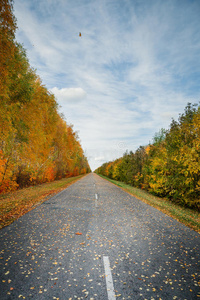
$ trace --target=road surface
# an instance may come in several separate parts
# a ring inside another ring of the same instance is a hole
[[[61,300],[72,299],[99,299],[103,300],[130,299],[200,299],[200,235],[152,207],[138,200],[116,186],[96,175],[91,173],[36,208],[0,231],[0,299],[57,299]]]

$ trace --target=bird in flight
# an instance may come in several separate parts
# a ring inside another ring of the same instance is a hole
[[[79,37],[83,36],[82,35],[80,31],[79,33]]]

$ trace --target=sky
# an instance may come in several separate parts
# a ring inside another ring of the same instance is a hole
[[[199,103],[200,97],[200,0],[45,0],[14,0],[14,13],[17,19],[18,30],[15,37],[26,49],[30,64],[36,71],[49,91],[54,94],[59,105],[59,109],[68,124],[73,124],[74,131],[78,132],[81,144],[92,170],[94,170],[105,162],[121,157],[126,150],[135,151],[138,147],[147,145],[161,128],[168,129],[173,117],[176,121],[188,103]]]

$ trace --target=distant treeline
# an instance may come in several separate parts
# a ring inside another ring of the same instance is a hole
[[[90,172],[90,168],[87,159],[84,154],[77,135],[73,130],[72,125],[67,125],[58,112],[58,105],[53,94],[48,91],[29,64],[25,51],[21,45],[15,41],[16,21],[13,13],[12,0],[1,0],[0,3],[0,193],[29,185],[50,181],[64,177],[73,176]]]
[[[134,152],[127,152],[120,158],[112,162],[105,163],[95,171],[95,172],[116,180],[122,181],[133,186],[144,189],[158,196],[167,198],[181,205],[193,208],[200,210],[200,107],[196,104],[193,105],[189,103],[186,107],[184,113],[180,115],[178,121],[172,120],[169,131],[163,129],[155,135],[151,144],[145,146],[141,146]]]

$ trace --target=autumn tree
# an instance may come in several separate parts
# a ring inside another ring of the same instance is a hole
[[[77,175],[90,171],[89,165],[81,147],[77,134],[73,131],[72,126],[67,125],[58,112],[57,103],[54,95],[50,93],[36,74],[35,70],[31,67],[27,58],[25,49],[18,43],[15,40],[16,21],[13,12],[13,2],[8,0],[2,0],[0,3],[0,74],[0,144],[0,192],[6,192],[21,187],[53,180],[59,178]]]
[[[200,210],[200,121],[200,106],[188,103],[183,114],[180,115],[178,121],[172,120],[169,130],[161,129],[154,137],[152,141],[148,146],[140,147],[134,152],[126,152],[121,158],[110,163],[106,163],[98,168],[97,172],[104,175],[147,190],[155,195],[167,198],[171,201],[181,205],[191,207]]]
[[[0,3],[0,93],[1,101],[5,100],[8,96],[7,93],[9,78],[9,72],[10,66],[12,63],[15,51],[15,45],[14,43],[16,27],[16,22],[15,18],[13,14],[13,1],[11,0],[1,0]]]

